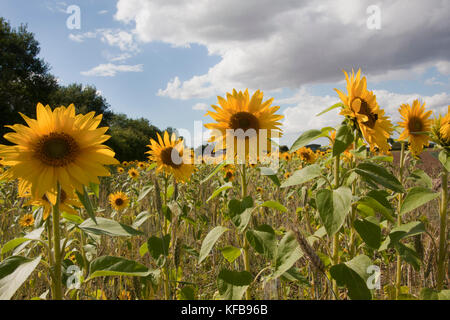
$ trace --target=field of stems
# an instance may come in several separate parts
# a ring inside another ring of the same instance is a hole
[[[112,150],[102,144],[107,138],[106,128],[98,128],[102,116],[76,114],[75,106],[55,108],[37,105],[37,119],[24,118],[27,125],[11,125],[12,132],[4,136],[15,145],[0,146],[1,176],[0,191],[0,299],[145,300],[242,299],[321,300],[450,299],[448,284],[448,171],[450,167],[450,114],[432,115],[419,100],[398,107],[403,122],[392,124],[359,72],[346,75],[348,92],[337,91],[341,102],[324,110],[340,109],[340,124],[334,128],[329,127],[303,132],[287,152],[278,154],[268,139],[269,162],[255,161],[248,154],[231,156],[232,161],[210,157],[200,158],[167,132],[156,141],[149,141],[148,161],[117,162]],[[272,100],[263,101],[262,92],[249,93],[233,90],[206,114],[216,121],[205,126],[218,132],[212,139],[219,151],[230,129],[264,129],[279,130],[281,116],[275,114],[279,107],[271,107]],[[314,151],[308,146],[319,138],[328,139],[329,143]],[[387,139],[395,136],[401,150],[392,150]],[[432,141],[433,148],[425,148]]]

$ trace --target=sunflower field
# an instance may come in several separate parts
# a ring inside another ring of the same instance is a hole
[[[107,127],[100,127],[102,114],[77,114],[74,105],[53,108],[38,103],[35,120],[21,113],[26,125],[11,123],[4,137],[12,145],[0,145],[0,299],[109,300],[253,300],[270,299],[291,300],[450,299],[448,284],[448,172],[450,168],[450,105],[447,114],[432,114],[420,100],[398,106],[402,122],[392,124],[359,71],[345,74],[347,84],[346,91],[336,90],[340,102],[327,108],[317,116],[334,109],[340,109],[340,126],[304,131],[286,153],[279,153],[271,135],[264,137],[258,133],[264,129],[281,136],[279,107],[272,105],[273,99],[264,100],[262,92],[231,91],[205,114],[212,122],[204,126],[213,131],[214,156],[197,155],[174,133],[165,132],[148,141],[147,161],[117,161],[113,150],[103,143],[110,138]],[[249,156],[250,144],[266,152],[269,162]],[[227,141],[238,142],[243,139],[245,150],[243,156],[231,150]],[[313,151],[309,144],[320,138],[327,139],[329,144]],[[256,132],[253,136],[238,137],[232,133],[237,130]],[[395,137],[400,150],[392,150],[389,140]],[[277,163],[276,169],[267,163]]]

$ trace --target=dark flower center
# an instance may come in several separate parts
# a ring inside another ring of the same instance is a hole
[[[414,117],[408,121],[408,128],[410,132],[418,132],[423,131],[423,124],[420,118]]]
[[[249,129],[253,129],[257,131],[260,128],[258,119],[252,114],[248,112],[237,112],[231,117],[229,125],[233,130],[241,129],[245,131]]]
[[[161,160],[164,164],[172,167],[177,168],[181,167],[182,163],[180,155],[176,149],[175,148],[175,152],[173,152],[174,148],[172,147],[166,147],[168,148],[164,148],[161,152]]]
[[[115,200],[115,204],[118,206],[120,206],[124,204],[124,200],[122,198],[118,198]]]
[[[354,100],[359,99],[361,102],[361,106],[359,112],[359,113],[367,116],[368,118],[368,120],[362,123],[365,125],[373,129],[377,120],[378,120],[378,115],[374,113],[372,113],[370,108],[367,102],[364,100],[360,98],[357,98]]]
[[[75,159],[79,150],[79,147],[75,140],[71,136],[64,133],[57,133],[53,132],[49,134],[42,137],[37,143],[35,149],[35,156],[45,164],[50,166],[57,167],[65,166],[73,162]]]

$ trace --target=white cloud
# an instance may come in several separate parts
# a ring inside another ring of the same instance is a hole
[[[91,39],[99,37],[101,41],[109,45],[114,47],[118,47],[121,51],[128,52],[134,52],[134,53],[139,51],[138,46],[133,33],[119,29],[98,29],[94,31],[91,31],[79,34],[69,34],[69,39],[73,41],[81,43],[87,39]]]
[[[81,74],[85,76],[94,76],[109,77],[113,77],[119,72],[142,72],[143,70],[143,66],[142,64],[136,65],[118,65],[110,63],[106,64],[101,64],[87,71],[82,71]]]
[[[199,103],[195,104],[192,108],[194,110],[201,111],[205,111],[207,110],[209,106],[207,104],[203,103]]]
[[[339,115],[339,109],[336,109],[317,117],[316,115],[328,107],[340,101],[337,95],[333,96],[314,96],[302,88],[291,98],[280,100],[276,103],[282,105],[291,104],[295,105],[291,107],[287,107],[282,114],[285,116],[282,127],[284,135],[281,139],[281,144],[286,144],[290,146],[301,133],[307,130],[314,129],[318,129],[328,126],[337,126],[344,119]],[[388,90],[373,90],[379,104],[394,123],[400,121],[400,117],[398,110],[401,104],[406,103],[411,104],[415,98],[425,103],[427,110],[432,110],[434,114],[443,114],[447,112],[447,106],[450,105],[450,94],[445,92],[429,96],[422,96],[418,94],[402,94],[386,91]]]
[[[425,85],[432,86],[436,86],[436,85],[440,86],[444,86],[446,84],[443,82],[436,79],[438,78],[434,77],[430,77],[432,78],[429,78],[424,81]]]
[[[100,15],[103,15],[109,12],[107,11],[109,10],[101,10],[97,13]]]
[[[438,0],[426,1],[408,1],[407,7],[403,1],[378,1],[381,10],[382,30],[370,30],[365,26],[369,16],[365,9],[374,2],[367,0],[326,0],[322,2],[289,0],[284,1],[262,0],[200,0],[196,1],[136,0],[118,0],[115,19],[135,26],[134,34],[143,42],[161,41],[174,46],[188,46],[195,43],[205,46],[210,54],[219,55],[222,60],[206,72],[187,79],[180,79],[176,74],[164,89],[159,90],[158,94],[176,99],[206,98],[229,91],[232,87],[269,90],[284,88],[298,88],[305,84],[332,82],[342,79],[341,69],[361,68],[374,81],[402,79],[422,74],[425,69],[434,66],[443,74],[450,74],[450,38],[448,38],[450,2]]]

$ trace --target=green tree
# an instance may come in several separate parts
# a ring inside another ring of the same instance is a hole
[[[58,89],[57,82],[54,76],[49,73],[49,68],[48,64],[38,57],[40,50],[39,43],[35,39],[33,33],[29,32],[26,25],[22,25],[16,29],[12,28],[10,24],[4,18],[0,17],[0,108],[1,112],[0,123],[0,135],[1,143],[7,143],[3,136],[9,129],[3,126],[24,122],[18,112],[21,112],[31,117],[35,116],[35,111],[37,102],[48,103],[50,95]]]

